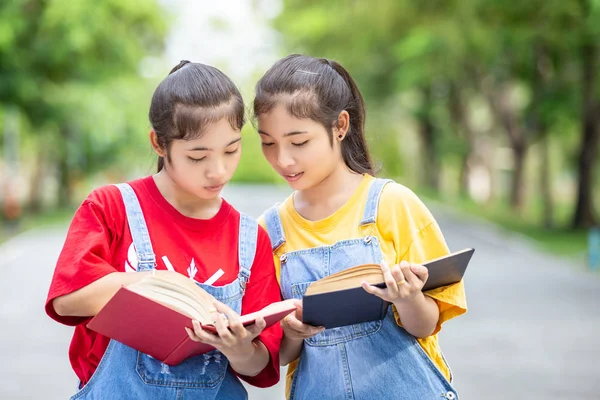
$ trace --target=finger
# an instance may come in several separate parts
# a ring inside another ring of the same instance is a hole
[[[411,286],[415,286],[418,287],[422,285],[422,283],[418,277],[411,271],[411,264],[409,263],[404,264],[404,261],[401,265],[401,271],[407,284]]]
[[[391,273],[393,277],[394,281],[394,285],[398,291],[399,289],[400,291],[401,286],[405,284],[406,282],[406,278],[403,271],[405,269],[401,267],[402,264],[398,265],[396,265],[391,269]]]
[[[385,290],[373,285],[371,285],[365,281],[364,280],[361,284],[362,288],[369,293],[385,300],[386,298],[386,292]],[[392,285],[396,285],[395,283]]]
[[[217,313],[215,321],[215,326],[217,330],[217,333],[220,339],[226,344],[231,344],[233,340],[235,340],[233,333],[229,329],[228,324],[223,314]]]
[[[383,271],[384,281],[388,289],[392,291],[392,293],[395,293],[397,288],[396,280],[395,279],[391,272],[391,270],[388,263],[384,260],[381,265],[382,273]]]
[[[203,342],[208,344],[213,345],[218,342],[218,336],[210,332],[203,330],[200,324],[197,320],[192,320],[193,330],[186,327],[186,331],[192,340],[199,342]]]
[[[201,341],[199,337],[196,335],[195,335],[194,331],[190,329],[187,327],[185,327],[185,329],[187,333],[191,340],[198,342]]]
[[[239,337],[243,339],[246,334],[246,330],[240,320],[239,315],[235,311],[225,304],[215,300],[214,305],[218,312],[222,313],[227,317],[226,324],[231,331],[232,331],[234,335]]]
[[[266,321],[262,317],[258,317],[253,324],[247,327],[246,326],[247,333],[253,337],[253,338],[257,336],[265,329],[266,325]]]
[[[288,316],[286,322],[287,327],[283,327],[286,331],[298,336],[305,338],[311,337],[325,329],[321,327],[310,326],[312,325],[305,324],[301,321],[297,319],[292,314]]]
[[[413,273],[424,283],[427,281],[428,277],[428,270],[426,266],[413,264],[410,268]]]

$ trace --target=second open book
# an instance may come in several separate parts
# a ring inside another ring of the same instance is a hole
[[[138,282],[121,287],[117,292],[88,324],[88,328],[149,355],[169,365],[176,365],[188,358],[215,349],[209,345],[191,340],[184,327],[192,328],[192,319],[198,320],[204,329],[216,332],[215,323],[209,310],[213,307],[214,297],[183,275],[174,273],[167,276],[163,275],[148,276]],[[264,318],[268,326],[278,322],[296,308],[290,301],[280,301],[269,305],[259,311],[241,316],[240,320],[244,326],[251,325],[260,316]]]
[[[386,287],[380,265],[376,264],[366,264],[349,268],[316,281],[309,285],[302,299],[303,307],[303,322],[310,325],[330,328],[383,319],[390,304],[378,297],[370,294],[361,287],[361,282],[365,281],[370,284],[382,288]],[[463,250],[423,263],[428,269],[429,276],[422,290],[426,291],[459,282],[462,278],[474,251],[471,247]]]

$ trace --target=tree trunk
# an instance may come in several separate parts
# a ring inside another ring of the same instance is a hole
[[[583,90],[582,139],[578,164],[578,183],[576,207],[572,223],[573,228],[586,228],[597,225],[598,221],[595,212],[593,204],[594,165],[597,156],[600,132],[599,121],[600,104],[595,97],[598,49],[596,44],[590,40],[582,46]]]
[[[541,184],[541,190],[543,205],[543,212],[542,219],[544,228],[549,229],[553,228],[554,224],[553,217],[554,212],[553,201],[553,196],[551,186],[552,179],[551,178],[550,160],[549,149],[549,141],[547,136],[544,136],[541,140],[541,172],[540,170],[541,178],[540,182]]]
[[[510,106],[507,96],[506,89],[491,83],[487,85],[482,85],[482,90],[487,100],[496,121],[502,126],[508,137],[513,156],[514,162],[510,195],[510,206],[513,211],[520,212],[522,209],[524,196],[523,185],[525,158],[528,147],[528,141],[526,131]]]
[[[460,155],[461,159],[459,189],[460,196],[467,197],[469,193],[469,161],[471,157],[473,149],[473,134],[467,118],[467,114],[460,92],[460,90],[455,83],[450,84],[449,103],[449,111],[453,122],[454,128],[458,136],[462,138],[466,147],[464,152]]]
[[[550,229],[553,227],[553,194],[551,188],[551,175],[548,132],[547,125],[541,112],[541,104],[543,100],[550,73],[548,66],[551,61],[548,58],[545,45],[539,41],[534,44],[533,75],[532,79],[533,89],[533,93],[531,110],[532,120],[532,129],[533,133],[540,141],[541,156],[540,177],[540,190],[542,205],[542,223],[545,229]]]
[[[28,202],[28,208],[33,213],[37,213],[41,211],[42,207],[43,182],[44,174],[46,170],[45,156],[44,156],[46,149],[37,149],[37,155],[33,173],[30,180],[30,190]]]
[[[420,131],[423,148],[424,158],[422,162],[424,174],[424,180],[426,185],[437,192],[439,191],[439,186],[440,164],[435,141],[435,128],[430,114],[433,107],[430,88],[425,88],[423,92],[425,99],[423,107],[419,116],[420,126],[419,132]]]
[[[514,160],[510,199],[510,207],[514,210],[521,213],[524,201],[524,192],[523,187],[524,173],[525,159],[527,147],[524,141],[517,141],[511,144]]]
[[[58,153],[59,154],[58,165],[58,207],[61,208],[68,207],[71,203],[72,195],[72,191],[68,158],[69,158],[68,145],[71,135],[70,127],[63,125],[60,129],[60,138],[62,145]]]

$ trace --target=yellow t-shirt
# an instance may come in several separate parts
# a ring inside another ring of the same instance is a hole
[[[391,182],[384,186],[380,199],[376,224],[364,227],[358,227],[362,217],[370,185],[374,179],[371,175],[365,175],[358,188],[343,206],[327,218],[316,221],[310,221],[302,217],[294,208],[293,195],[289,196],[278,208],[286,241],[274,254],[277,276],[279,280],[281,266],[279,258],[283,253],[321,246],[329,246],[341,240],[359,238],[372,234],[378,238],[385,260],[391,264],[396,264],[404,260],[418,264],[450,253],[437,223],[427,208],[411,190],[395,182]],[[437,334],[445,321],[465,313],[467,309],[463,281],[456,284],[429,291],[425,293],[435,300],[440,310],[438,323],[433,335],[423,339],[417,339],[424,350],[448,380],[451,380],[450,370],[445,362],[438,344]],[[286,392],[288,396],[291,383],[297,364],[297,360],[289,364],[286,379]],[[395,319],[400,326],[400,320],[397,311],[393,306]],[[260,217],[259,223],[264,226],[264,217]]]

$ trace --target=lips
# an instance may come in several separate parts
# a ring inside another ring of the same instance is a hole
[[[210,186],[205,186],[205,189],[209,191],[217,192],[224,188],[224,184],[220,184],[222,185]]]
[[[282,174],[282,175],[286,181],[290,182],[294,182],[298,180],[302,177],[304,173],[302,172],[298,172],[300,173]]]

